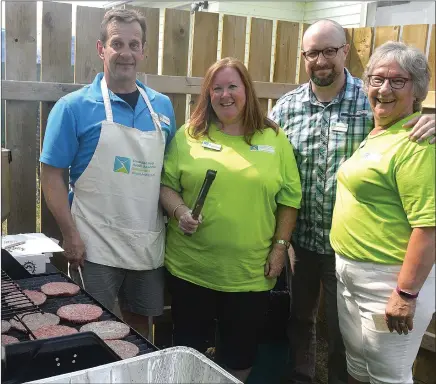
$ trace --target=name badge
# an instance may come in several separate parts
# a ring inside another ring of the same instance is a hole
[[[161,114],[157,115],[159,116],[159,120],[166,124],[166,125],[170,125],[170,119],[166,116]]]
[[[382,155],[378,153],[375,153],[367,152],[362,155],[363,160],[364,159],[370,161],[377,162],[377,163],[381,161],[382,157]]]
[[[220,144],[212,143],[207,141],[203,141],[202,143],[202,147],[217,151],[221,151],[222,147]]]
[[[341,122],[336,122],[336,123],[332,125],[331,129],[334,131],[343,132],[347,132],[348,128],[348,124]]]
[[[251,146],[250,147],[250,151],[266,152],[271,153],[275,153],[275,151],[274,147],[267,145],[253,145]]]

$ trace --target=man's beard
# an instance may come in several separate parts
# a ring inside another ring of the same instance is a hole
[[[314,70],[312,70],[311,77],[312,82],[316,85],[322,87],[330,86],[336,79],[338,77],[339,73],[337,73],[334,68],[329,68],[327,69],[331,69],[331,73],[326,77],[324,77],[320,78],[315,75],[315,70],[326,69],[328,68],[317,68]]]

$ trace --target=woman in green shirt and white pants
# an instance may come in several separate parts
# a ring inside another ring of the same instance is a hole
[[[430,77],[428,62],[423,53],[402,43],[390,42],[379,47],[371,57],[364,75],[364,80],[375,121],[375,127],[353,155],[338,171],[337,193],[330,239],[336,254],[336,271],[338,279],[338,310],[340,327],[346,349],[349,383],[413,383],[412,366],[419,349],[423,335],[435,310],[435,148],[427,142],[417,143],[408,140],[408,131],[401,126],[421,109],[421,102],[426,98]]]

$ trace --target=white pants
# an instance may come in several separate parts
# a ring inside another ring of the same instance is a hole
[[[348,373],[357,380],[374,384],[396,383],[401,384],[413,384],[412,373],[412,366],[420,347],[421,341],[435,311],[435,266],[431,271],[419,294],[416,305],[413,330],[407,335],[376,330],[373,319],[371,314],[384,314],[388,300],[397,284],[397,278],[402,265],[386,265],[371,263],[358,262],[336,255],[336,273],[338,281],[337,290],[339,323],[346,350],[347,366]]]

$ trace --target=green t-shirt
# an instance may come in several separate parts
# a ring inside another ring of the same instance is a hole
[[[186,205],[192,208],[199,192],[208,169],[217,171],[216,177],[209,191],[202,211],[203,221],[199,226],[196,233],[189,237],[183,235],[175,219],[171,219],[169,223],[166,242],[165,265],[172,274],[198,285],[220,291],[235,292],[270,290],[275,284],[276,279],[267,279],[264,275],[264,266],[271,248],[272,239],[275,232],[277,203],[299,209],[301,197],[301,185],[292,147],[281,129],[278,136],[272,128],[254,134],[251,147],[245,142],[243,136],[230,136],[218,130],[215,125],[211,125],[209,131],[210,139],[206,137],[196,140],[189,136],[187,126],[181,127],[170,144],[165,159],[162,183],[180,193]],[[202,145],[203,141],[212,142],[221,146],[221,150],[208,149]]]
[[[330,238],[332,246],[336,253],[355,260],[388,264],[401,264],[404,259],[413,227],[435,227],[435,146],[428,143],[416,143],[409,140],[408,136],[411,131],[401,127],[412,116],[408,116],[381,133],[368,137],[350,159],[343,163],[338,171],[337,192]]]

